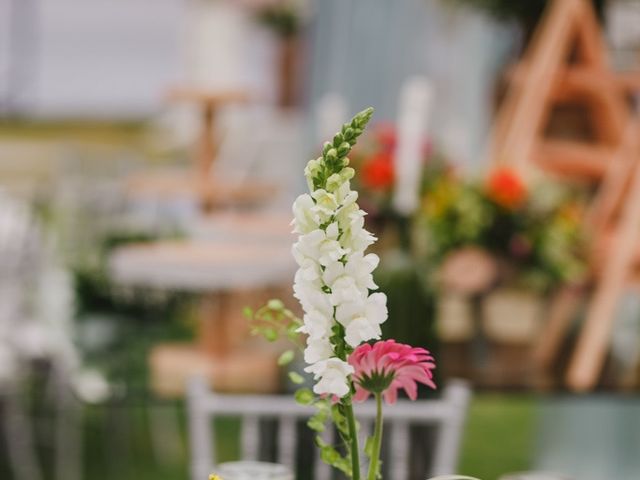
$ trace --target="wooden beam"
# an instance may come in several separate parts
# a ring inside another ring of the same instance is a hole
[[[638,125],[636,121],[628,130],[634,134],[625,135],[625,144],[621,146],[627,154],[629,159],[634,161],[633,174],[630,179],[630,188],[625,200],[624,207],[607,256],[607,261],[603,266],[603,270],[592,299],[567,375],[567,382],[572,389],[579,391],[585,391],[593,388],[596,383],[607,353],[616,315],[618,301],[630,277],[634,258],[640,238],[640,165],[636,160],[638,145],[637,135]]]
[[[588,180],[599,180],[603,178],[613,158],[613,152],[611,148],[565,140],[546,140],[539,143],[536,147],[533,157],[535,163],[546,172],[569,177],[575,177]]]
[[[509,91],[499,114],[496,120],[489,153],[492,161],[499,164],[508,162],[523,173],[528,169],[537,137],[550,109],[548,99],[552,89],[554,75],[567,55],[574,29],[576,13],[582,6],[582,0],[561,0],[553,2],[543,18],[525,55],[525,61],[529,65],[528,72],[521,84],[513,85]]]
[[[612,82],[619,90],[632,93],[640,90],[640,71],[616,72],[585,66],[575,66],[571,68],[564,68],[557,73],[557,77],[554,81],[561,80],[569,71],[572,77],[569,81],[579,83],[581,80],[575,77],[586,76],[590,77],[589,83],[599,89],[605,81],[609,83],[608,88]],[[508,68],[505,75],[509,83],[514,85],[522,83],[524,79],[528,74],[528,64],[521,62],[515,64]],[[560,93],[557,99],[562,99]]]

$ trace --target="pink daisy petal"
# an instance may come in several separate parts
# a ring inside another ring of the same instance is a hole
[[[368,397],[369,393],[382,393],[387,403],[395,403],[398,389],[402,388],[413,401],[417,398],[417,383],[422,383],[434,389],[436,388],[432,371],[435,367],[434,359],[428,350],[421,348],[397,343],[393,340],[378,341],[372,345],[364,344],[358,347],[349,357],[349,362],[354,368],[355,372],[353,377],[356,384],[356,390],[355,401],[362,401]]]

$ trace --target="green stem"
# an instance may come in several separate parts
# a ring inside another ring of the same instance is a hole
[[[382,397],[380,393],[375,393],[376,407],[376,416],[373,443],[373,448],[371,453],[370,464],[368,474],[368,480],[376,480],[378,477],[381,446],[382,440],[383,428],[382,405]]]
[[[348,424],[351,442],[350,448],[352,467],[352,480],[360,480],[360,472],[359,451],[357,430],[356,425],[352,402],[349,400],[345,407],[345,414]]]

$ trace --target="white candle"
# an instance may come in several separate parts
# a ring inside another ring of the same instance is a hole
[[[394,157],[395,167],[395,191],[393,199],[393,206],[400,213],[404,215],[411,215],[419,205],[419,193],[423,155],[423,143],[428,127],[428,121],[433,93],[431,84],[425,77],[412,77],[404,83],[400,97],[397,126],[397,144]]]

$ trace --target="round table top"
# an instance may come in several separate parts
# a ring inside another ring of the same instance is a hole
[[[224,212],[203,216],[191,223],[188,227],[189,236],[194,239],[221,242],[219,241],[247,243],[267,243],[290,247],[295,241],[295,236],[292,232],[293,228],[291,222],[293,215],[288,212]]]
[[[114,252],[109,260],[109,270],[114,281],[120,285],[153,288],[178,291],[212,291],[273,286],[294,280],[295,264],[290,251],[292,243],[276,244],[263,243],[257,238],[255,243],[244,243],[228,241],[172,241],[137,244],[119,248]]]

